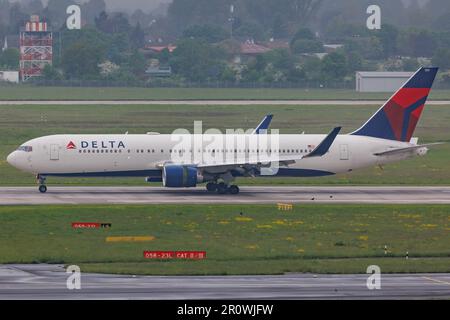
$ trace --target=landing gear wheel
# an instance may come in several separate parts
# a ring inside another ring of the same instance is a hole
[[[219,183],[217,186],[217,193],[220,194],[226,194],[228,190],[228,189],[225,183]]]
[[[39,191],[42,193],[46,193],[47,191],[47,187],[44,185],[40,185],[39,187]]]
[[[238,194],[240,190],[239,191],[239,187],[235,185],[231,185],[228,190],[230,194],[234,195]]]
[[[208,182],[210,183],[207,183],[206,188],[208,192],[216,192],[218,187],[216,183],[212,182]]]

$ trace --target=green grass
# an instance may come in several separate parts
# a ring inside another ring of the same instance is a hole
[[[10,206],[0,207],[0,263],[59,263],[80,265],[82,271],[145,274],[275,274],[287,272],[346,273],[364,273],[369,264],[379,264],[383,272],[450,272],[450,206],[438,205],[295,205],[293,211],[278,211],[276,205],[228,205],[214,206],[198,205],[106,206]],[[201,261],[161,260],[147,260],[143,258],[143,250],[203,250],[207,252],[207,259]],[[152,236],[156,239],[147,243],[105,243],[106,236]],[[70,224],[76,222],[112,222],[112,229],[73,230]],[[384,245],[388,245],[388,255],[384,253]],[[405,260],[407,250],[410,258]]]
[[[7,164],[5,160],[7,155],[25,141],[44,135],[66,133],[125,133],[144,133],[150,131],[157,131],[163,133],[170,133],[177,128],[185,128],[192,130],[194,120],[203,120],[203,129],[216,128],[223,130],[227,128],[239,128],[248,129],[254,127],[265,114],[272,113],[276,115],[271,128],[280,128],[282,133],[327,133],[333,126],[340,125],[344,127],[343,132],[350,132],[360,126],[377,110],[378,106],[236,106],[151,106],[147,105],[109,106],[50,106],[46,105],[28,106],[7,106],[0,106],[0,185],[34,185],[35,181],[31,175],[20,172]],[[378,168],[370,168],[344,175],[319,178],[281,178],[239,179],[239,184],[337,184],[341,185],[352,184],[381,184],[450,185],[450,167],[447,162],[450,157],[450,144],[432,148],[427,156],[386,166],[383,172]],[[439,141],[450,142],[450,106],[430,106],[426,109],[415,133],[420,138],[420,142],[434,142]],[[144,185],[143,179],[64,179],[50,178],[48,184],[97,185]]]
[[[105,87],[101,88],[81,87],[36,87],[20,85],[21,86],[0,86],[0,100],[208,100],[212,99],[225,100],[237,99],[248,100],[323,100],[359,100],[386,99],[393,93],[359,93],[353,90],[331,89],[268,89],[264,88],[258,89],[210,88],[129,88],[123,87],[115,88]],[[450,90],[433,90],[430,99],[439,100],[445,100],[450,99]]]

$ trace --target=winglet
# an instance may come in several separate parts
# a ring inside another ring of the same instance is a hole
[[[310,153],[303,158],[314,157],[320,157],[327,153],[337,136],[342,128],[343,127],[337,127],[332,130],[318,146]]]
[[[259,134],[263,132],[261,131],[267,131],[273,118],[273,115],[271,114],[267,115],[266,115],[259,125],[256,128],[252,133],[253,134]]]

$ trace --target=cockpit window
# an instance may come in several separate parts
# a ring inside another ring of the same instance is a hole
[[[21,146],[16,150],[21,151],[28,152],[32,152],[32,146]]]

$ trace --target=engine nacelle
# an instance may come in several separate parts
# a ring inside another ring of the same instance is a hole
[[[168,165],[163,167],[162,178],[163,186],[166,187],[173,188],[192,187],[196,187],[197,183],[202,182],[202,178],[198,174],[197,168],[193,167],[186,166],[180,165]]]

